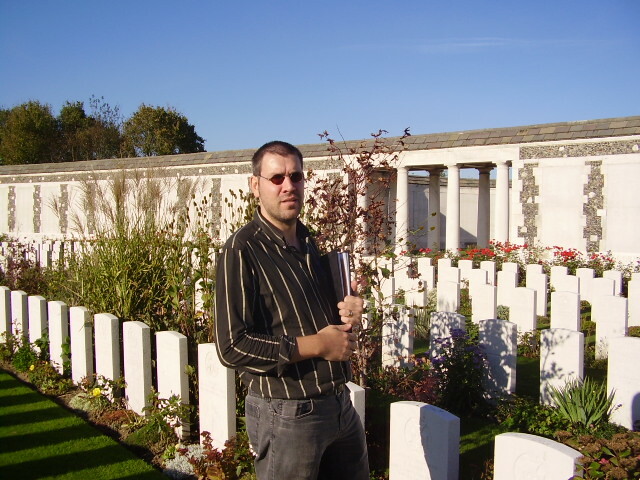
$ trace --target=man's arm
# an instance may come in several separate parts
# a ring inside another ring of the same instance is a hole
[[[315,358],[319,357],[331,361],[344,361],[348,360],[355,350],[357,338],[356,334],[350,332],[352,326],[346,324],[342,325],[330,325],[322,329],[316,334],[297,337],[291,361],[295,362],[311,358]]]
[[[349,295],[337,304],[343,325],[331,325],[321,330],[316,334],[302,337],[297,337],[292,359],[293,362],[311,358],[318,357],[334,361],[347,361],[357,348],[357,336],[354,332],[361,323],[364,301],[356,295]],[[352,282],[353,292],[357,287],[357,282]]]
[[[214,337],[221,362],[227,367],[259,373],[264,373],[276,370],[280,375],[291,360],[296,341],[292,336],[274,336],[255,332],[253,321],[257,295],[255,284],[255,276],[250,267],[246,251],[225,246],[218,260],[216,276]]]
[[[225,248],[218,259],[216,278],[216,291],[214,334],[218,352],[222,364],[230,368],[265,373],[276,369],[279,375],[283,372],[286,365],[311,358],[321,358],[332,361],[343,361],[348,359],[356,348],[357,336],[351,332],[352,324],[359,321],[362,310],[362,301],[359,297],[349,296],[343,302],[349,311],[345,310],[344,325],[329,325],[315,334],[297,337],[275,336],[257,333],[253,330],[253,320],[257,294],[254,282],[255,276],[250,267],[246,252],[241,249]],[[351,317],[345,317],[352,312]]]

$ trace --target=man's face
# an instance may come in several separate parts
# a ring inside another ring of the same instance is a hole
[[[283,231],[290,227],[295,225],[304,201],[304,180],[294,183],[289,176],[296,171],[302,173],[302,168],[300,162],[295,155],[284,156],[268,152],[262,158],[260,177],[251,176],[251,186],[253,194],[260,200],[261,212],[267,220]],[[283,183],[279,185],[273,184],[269,179],[278,174],[285,175]]]

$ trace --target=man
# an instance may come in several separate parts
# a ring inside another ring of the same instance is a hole
[[[308,230],[298,219],[304,200],[303,154],[295,147],[285,142],[275,141],[263,145],[252,157],[253,175],[250,180],[251,190],[260,203],[253,220],[233,234],[227,241],[219,258],[216,281],[215,339],[221,361],[225,366],[236,369],[249,392],[245,402],[247,432],[256,457],[255,463],[258,480],[327,479],[369,479],[365,434],[359,418],[350,401],[345,383],[351,379],[350,357],[356,348],[356,337],[352,329],[360,324],[363,307],[362,299],[351,294],[337,302],[327,269]]]

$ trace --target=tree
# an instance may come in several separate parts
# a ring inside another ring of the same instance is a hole
[[[325,132],[319,135],[329,143],[330,158],[327,163],[335,163],[341,171],[339,175],[321,175],[311,170],[306,173],[310,185],[305,204],[305,222],[315,234],[319,248],[325,252],[333,250],[346,250],[350,252],[351,266],[361,284],[362,294],[369,300],[368,320],[358,332],[358,349],[353,363],[355,375],[360,385],[366,386],[367,378],[380,356],[382,324],[385,318],[396,314],[388,308],[392,299],[383,297],[382,282],[390,276],[390,271],[381,264],[383,257],[389,258],[395,255],[392,236],[393,224],[388,212],[395,202],[390,193],[400,155],[405,149],[405,138],[410,135],[407,128],[403,135],[394,139],[383,139],[384,129],[372,134],[370,141],[337,143]]]
[[[204,151],[204,139],[197,134],[193,125],[188,123],[188,119],[173,108],[155,107],[142,104],[139,108],[124,124],[123,135],[125,148],[128,153],[138,156],[149,156],[199,152]]]
[[[57,122],[51,112],[51,107],[36,101],[30,101],[14,107],[0,116],[0,158],[3,164],[26,164],[43,163],[59,161],[57,154],[59,141],[58,137]]]
[[[70,161],[89,160],[120,157],[122,142],[121,128],[122,123],[118,107],[112,107],[101,98],[92,96],[90,100],[90,112],[88,116],[84,109],[84,103],[79,101],[71,103],[67,101],[58,115],[58,121],[61,138],[61,148],[60,155],[64,161]]]
[[[63,106],[58,116],[59,125],[61,137],[61,154],[63,161],[71,161],[86,160],[88,156],[87,147],[84,143],[82,136],[82,131],[88,127],[89,119],[84,110],[83,102],[77,102],[71,103],[67,101]]]

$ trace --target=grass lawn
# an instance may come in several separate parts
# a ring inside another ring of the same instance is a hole
[[[28,387],[6,372],[0,369],[0,478],[9,479],[128,479],[167,479],[163,474],[137,457],[133,453],[53,401]]]

